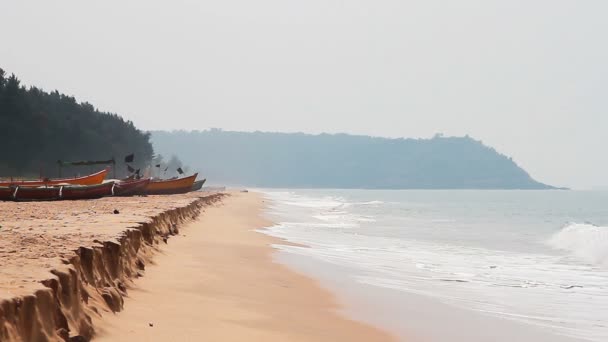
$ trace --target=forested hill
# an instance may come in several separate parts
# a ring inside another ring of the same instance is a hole
[[[215,182],[261,187],[350,188],[425,189],[545,189],[551,187],[536,181],[509,158],[469,137],[436,137],[432,139],[391,139],[341,134],[332,135],[326,134],[316,135],[251,132],[231,132],[214,129],[207,131],[197,131],[151,132],[155,150],[163,154],[177,150],[182,160]]]
[[[113,157],[120,161],[126,154],[135,153],[136,159],[136,166],[145,164],[152,158],[153,152],[148,133],[138,130],[134,125],[115,114],[100,112],[89,103],[78,103],[75,98],[61,94],[56,91],[49,93],[35,87],[25,88],[14,74],[9,76],[0,68],[0,117],[2,156],[0,160],[0,177],[38,175],[41,171],[45,177],[53,177],[58,173],[56,161],[99,160],[107,160]],[[78,171],[67,170],[65,175]],[[91,167],[78,172],[88,172]],[[95,166],[97,171],[104,166]]]

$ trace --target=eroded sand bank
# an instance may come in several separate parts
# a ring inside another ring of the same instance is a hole
[[[87,340],[94,336],[96,324],[103,316],[122,309],[124,296],[133,279],[140,276],[151,257],[167,237],[178,233],[180,224],[193,220],[204,206],[211,205],[219,200],[222,195],[204,195],[199,192],[184,195],[119,198],[105,198],[97,200],[24,203],[0,202],[0,341],[42,341]]]
[[[270,225],[260,215],[264,204],[260,195],[253,193],[236,193],[224,199],[222,206],[210,208],[199,219],[184,226],[179,237],[173,238],[154,259],[155,264],[147,269],[145,277],[138,279],[125,300],[125,311],[112,315],[105,315],[99,330],[98,341],[364,341],[385,341],[393,339],[388,334],[370,326],[346,318],[338,314],[339,304],[333,296],[322,288],[313,280],[292,271],[286,267],[273,261],[273,250],[270,244],[282,242],[253,230]]]

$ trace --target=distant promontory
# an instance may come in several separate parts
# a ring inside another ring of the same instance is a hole
[[[153,131],[151,138],[155,151],[166,155],[176,152],[185,163],[198,170],[215,183],[261,187],[306,188],[410,189],[554,189],[554,187],[536,181],[510,158],[470,137],[445,137],[438,135],[430,139],[393,139],[343,134],[326,134],[314,135],[298,133],[236,132],[213,129],[204,131]]]

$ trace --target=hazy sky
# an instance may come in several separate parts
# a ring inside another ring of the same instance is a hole
[[[582,188],[608,184],[608,1],[604,0],[390,0],[312,0],[134,1],[0,0],[0,67],[19,76],[27,84],[56,89],[91,103],[103,110],[117,112],[144,129],[202,129],[213,127],[235,130],[342,132],[393,137],[429,137],[438,132],[448,135],[470,135],[512,157],[538,180],[555,185]]]

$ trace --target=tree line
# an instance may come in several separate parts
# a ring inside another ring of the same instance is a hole
[[[126,155],[133,153],[136,157],[134,166],[143,167],[149,165],[154,153],[150,140],[150,134],[136,128],[133,123],[113,113],[101,112],[88,102],[79,103],[74,97],[62,94],[57,91],[47,92],[34,86],[25,87],[14,74],[9,75],[0,68],[0,146],[2,146],[2,155],[0,159],[0,177],[16,177],[35,176],[54,177],[58,175],[58,160],[66,161],[87,160],[107,160],[113,158],[118,162]],[[63,169],[64,176],[92,171],[92,169],[99,170],[99,166],[95,167]],[[125,175],[128,171],[118,163],[118,175]]]

